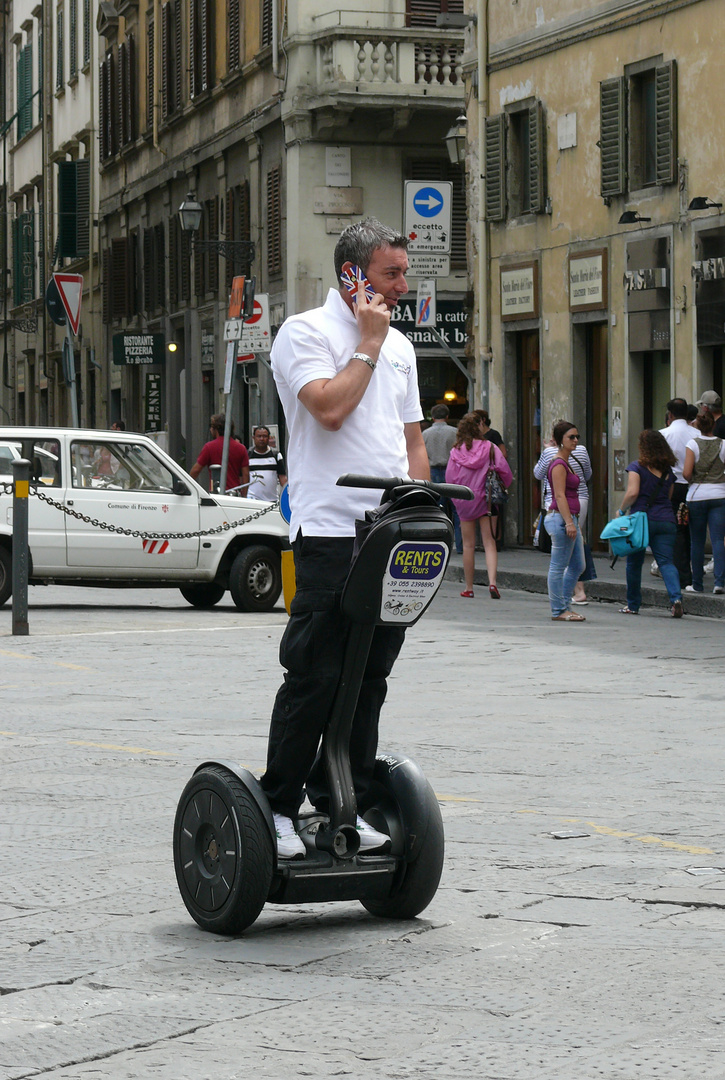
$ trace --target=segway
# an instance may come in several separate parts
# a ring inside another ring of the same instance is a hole
[[[392,838],[389,846],[360,855],[356,822],[357,808],[348,752],[353,717],[376,625],[411,626],[425,613],[443,579],[453,541],[453,525],[438,504],[439,497],[470,499],[473,493],[466,487],[408,480],[347,475],[337,480],[340,486],[384,489],[381,505],[366,514],[341,600],[342,609],[351,624],[339,684],[321,745],[330,791],[330,815],[314,811],[299,814],[295,825],[307,851],[303,860],[278,860],[272,812],[259,781],[251,772],[230,761],[206,761],[197,768],[180,797],[174,825],[174,863],[181,896],[193,919],[205,930],[221,934],[239,934],[256,920],[265,903],[291,904],[357,900],[374,916],[410,920],[427,907],[438,889],[444,857],[444,834],[439,804],[421,769],[409,757],[378,754],[370,792],[359,812],[375,828]]]

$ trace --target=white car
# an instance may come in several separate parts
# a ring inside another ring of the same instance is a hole
[[[244,612],[272,610],[281,592],[281,552],[289,548],[288,527],[272,503],[208,493],[151,439],[134,433],[54,428],[0,427],[0,606],[10,598],[12,586],[12,460],[25,456],[32,462],[29,507],[30,584],[178,587],[187,601],[198,608],[215,605],[229,588],[234,604]]]

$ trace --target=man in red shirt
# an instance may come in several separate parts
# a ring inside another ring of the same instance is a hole
[[[212,439],[204,445],[195,465],[190,469],[190,475],[196,480],[206,466],[221,465],[222,460],[225,425],[225,414],[214,414],[209,421]],[[247,450],[239,441],[233,438],[233,428],[229,442],[229,450],[225,491],[242,485],[244,490],[238,494],[246,495],[249,482],[249,459]]]

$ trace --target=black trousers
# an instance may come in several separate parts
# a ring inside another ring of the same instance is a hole
[[[271,719],[266,772],[260,781],[274,811],[294,818],[302,802],[305,785],[311,802],[323,812],[330,804],[323,762],[314,763],[339,680],[350,624],[340,611],[340,599],[351,561],[354,538],[303,537],[299,534],[293,545],[297,587],[288,624],[280,646],[280,661],[287,671],[275,701]],[[377,748],[379,715],[387,693],[386,681],[403,644],[404,628],[380,626],[375,631],[351,731],[350,762],[358,803],[363,806],[372,776]]]
[[[688,524],[681,525],[678,521],[675,542],[673,560],[680,577],[680,585],[682,589],[692,584],[690,557],[690,532]],[[686,502],[688,484],[676,482],[673,488],[671,503],[677,520],[679,505]]]

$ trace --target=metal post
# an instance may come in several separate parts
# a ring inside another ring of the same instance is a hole
[[[474,395],[474,378],[467,368],[455,354],[436,328],[431,328],[430,331],[438,341],[441,346],[446,352],[466,378],[468,385],[468,394],[469,410],[475,408]]]
[[[231,377],[230,392],[226,395],[225,408],[225,427],[223,439],[223,446],[219,492],[225,495],[227,484],[227,476],[229,453],[229,443],[231,435],[232,417],[232,412],[237,371],[237,361],[235,356]]]
[[[14,481],[13,504],[12,594],[12,636],[29,636],[28,616],[28,584],[29,562],[28,533],[28,505],[31,462],[24,458],[12,461]]]
[[[66,338],[64,344],[64,363],[66,383],[69,387],[71,403],[72,423],[72,427],[77,428],[80,426],[79,419],[75,365],[75,358],[72,333],[70,327],[70,320],[66,319]]]

